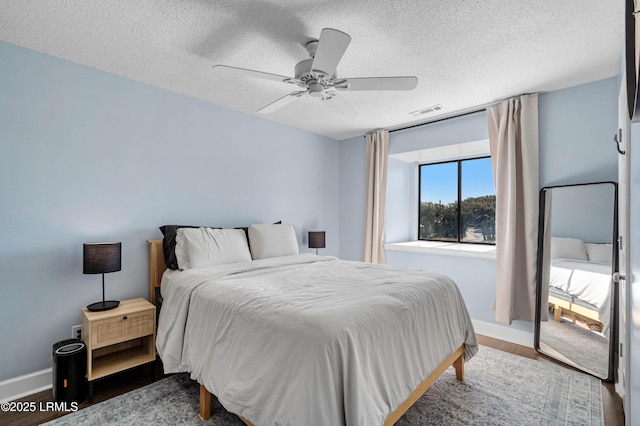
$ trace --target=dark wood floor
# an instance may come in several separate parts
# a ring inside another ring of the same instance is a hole
[[[156,363],[131,369],[94,382],[94,394],[93,403],[89,404],[86,399],[83,403],[79,404],[80,410],[89,406],[141,387],[151,383],[154,380],[158,380],[164,377],[162,371],[162,366],[159,360]],[[50,421],[67,413],[63,412],[50,412],[37,410],[36,412],[22,413],[8,413],[0,412],[0,425],[5,426],[31,426]],[[19,401],[32,402],[36,402],[36,407],[40,407],[41,403],[53,401],[52,390],[47,390],[19,399]]]
[[[94,387],[94,404],[148,384],[163,377],[161,364],[158,360],[155,364],[153,374],[150,366],[133,369],[95,382]],[[613,384],[603,383],[602,390],[605,426],[613,426],[624,425],[624,416],[621,399],[615,392]],[[35,425],[52,420],[66,413],[42,412],[37,411],[30,413],[8,413],[0,412],[0,424],[4,426],[28,426]],[[538,353],[534,349],[479,335],[478,340],[480,344],[517,355],[546,362],[555,363],[566,368],[570,368]],[[21,399],[20,401],[33,402],[39,407],[41,402],[45,403],[53,400],[51,390],[47,390]],[[79,406],[80,410],[90,405],[86,401]]]

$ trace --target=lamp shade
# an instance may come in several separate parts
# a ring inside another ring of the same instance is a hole
[[[83,274],[100,274],[121,271],[121,242],[102,242],[100,243],[83,243]]]
[[[325,231],[309,231],[308,234],[308,247],[311,248],[325,248]]]

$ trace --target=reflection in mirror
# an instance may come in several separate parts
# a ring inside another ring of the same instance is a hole
[[[539,231],[537,315],[535,327],[535,348],[545,354],[603,379],[612,381],[616,347],[617,297],[611,276],[617,270],[616,219],[616,184],[611,182],[598,183],[542,188],[540,196],[540,227]]]

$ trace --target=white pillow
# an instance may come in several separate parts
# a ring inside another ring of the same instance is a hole
[[[252,261],[244,231],[240,229],[215,229],[202,227],[200,228],[178,228],[176,236],[176,245],[175,250],[178,267],[182,270],[209,265],[216,265]]]
[[[299,254],[298,245],[294,226],[285,224],[253,224],[249,226],[248,232],[251,251],[251,255],[254,260],[260,259]]]
[[[611,243],[604,243],[600,244],[596,243],[585,243],[588,259],[591,262],[607,264],[612,264],[612,250],[613,248]]]
[[[585,244],[581,239],[569,238],[551,237],[551,259],[571,259],[588,261],[588,258]]]

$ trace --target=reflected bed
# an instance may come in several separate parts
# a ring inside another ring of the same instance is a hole
[[[551,237],[551,256],[549,275],[549,302],[554,308],[554,320],[559,322],[563,314],[573,320],[577,317],[594,321],[601,332],[606,333],[609,326],[611,278],[612,271],[611,260],[612,244],[585,243],[578,239]]]

